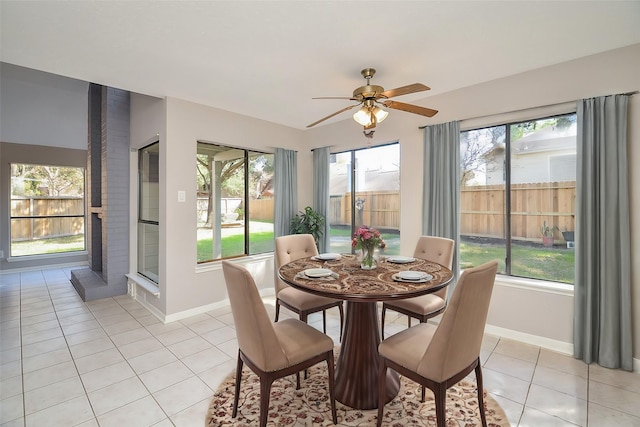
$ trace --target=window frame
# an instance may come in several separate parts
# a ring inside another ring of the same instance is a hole
[[[82,214],[66,214],[44,215],[13,215],[13,204],[14,196],[12,187],[8,193],[8,208],[9,226],[8,230],[9,242],[9,255],[6,260],[40,259],[50,257],[56,257],[86,253],[87,249],[87,214],[86,199],[87,177],[87,168],[84,166],[79,166],[60,164],[46,164],[34,162],[17,161],[9,161],[9,170],[13,169],[14,165],[20,165],[40,167],[49,167],[71,169],[78,169],[82,174]],[[21,254],[14,254],[13,249],[12,221],[24,219],[33,220],[61,219],[64,218],[82,218],[82,227],[83,245],[82,249],[52,252]],[[11,188],[13,181],[13,175],[9,180],[9,185]],[[51,196],[36,196],[31,198],[43,198]]]
[[[210,259],[199,259],[199,253],[196,249],[196,264],[199,269],[217,262],[228,259],[262,255],[273,252],[274,240],[272,239],[271,247],[262,251],[257,251],[253,252],[251,237],[251,221],[249,220],[254,199],[251,198],[250,187],[251,183],[250,174],[250,162],[253,157],[260,156],[271,156],[273,162],[274,153],[253,149],[239,147],[212,142],[199,140],[196,146],[204,145],[218,147],[225,149],[224,151],[234,150],[242,152],[242,167],[243,181],[242,199],[241,203],[243,211],[242,231],[244,236],[243,239],[243,253],[226,256],[222,256]],[[216,222],[214,221],[211,226],[213,231],[212,244],[215,247],[216,231]],[[209,177],[210,181],[209,186],[214,188],[213,177]],[[217,232],[222,240],[222,224]],[[201,154],[199,149],[196,148],[197,155]],[[272,176],[275,176],[275,169]],[[198,238],[195,243],[198,245]],[[200,199],[196,196],[196,200]]]
[[[148,218],[143,218],[143,202],[146,192],[143,185],[143,163],[144,159],[142,155],[147,150],[152,147],[157,146],[157,159],[158,157],[157,172],[158,196],[156,209],[159,211],[159,194],[160,172],[160,164],[159,160],[160,154],[160,143],[158,139],[148,144],[138,150],[138,201],[137,208],[138,212],[137,219],[136,237],[137,245],[137,273],[156,284],[159,284],[159,270],[155,278],[146,273],[141,271],[141,266],[140,257],[148,259],[149,255],[145,252],[142,252],[148,245],[141,246],[140,241],[141,237],[140,232],[140,227],[153,226],[157,227],[157,234],[159,239],[160,228],[159,215],[157,220],[153,220]],[[160,249],[158,244],[156,255],[157,266],[159,266],[159,257]]]
[[[564,294],[572,294],[574,283],[563,282],[546,278],[538,278],[516,275],[512,273],[513,260],[512,251],[513,246],[512,233],[512,202],[511,198],[512,186],[512,146],[513,142],[511,136],[512,125],[540,121],[566,116],[576,116],[575,104],[557,104],[548,108],[544,107],[530,110],[536,112],[527,114],[526,110],[503,114],[504,118],[496,117],[484,118],[486,124],[482,124],[481,119],[470,119],[461,123],[460,134],[473,131],[503,126],[505,127],[504,180],[505,188],[505,209],[503,213],[504,217],[505,237],[505,257],[504,261],[505,271],[497,273],[502,276],[501,282],[505,285],[509,283],[517,287],[532,288],[545,288],[552,292]],[[575,155],[577,167],[577,145]]]

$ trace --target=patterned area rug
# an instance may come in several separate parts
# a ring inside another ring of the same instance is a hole
[[[271,391],[267,426],[333,426],[331,419],[326,376],[326,364],[322,363],[309,369],[307,380],[301,379],[301,389],[295,390],[295,375],[274,381]],[[259,419],[259,378],[246,367],[243,373],[237,418],[231,418],[235,381],[235,373],[230,374],[219,387],[212,399],[205,422],[206,427],[223,426],[257,426]],[[436,426],[435,407],[432,393],[427,388],[425,404],[420,402],[420,386],[402,376],[400,390],[397,396],[385,406],[383,426]],[[447,395],[447,427],[466,427],[481,426],[476,395],[476,383],[465,380],[450,388]],[[349,408],[336,401],[338,426],[375,426],[377,418],[377,410],[360,410]],[[484,397],[488,427],[506,427],[510,425],[502,408],[485,392]]]

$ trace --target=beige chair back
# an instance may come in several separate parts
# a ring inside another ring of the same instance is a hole
[[[460,372],[473,363],[479,356],[493,287],[498,264],[495,260],[477,267],[464,270],[459,279],[447,308],[429,346],[418,366],[417,372],[421,375],[436,381],[441,382]]]
[[[295,234],[276,237],[275,242],[275,291],[277,296],[280,291],[288,286],[278,276],[278,271],[281,266],[289,262],[302,258],[318,255],[318,251],[312,234]]]
[[[251,274],[246,268],[228,261],[222,261],[222,266],[233,315],[239,348],[247,357],[263,371],[273,371],[287,365],[286,357],[275,332],[274,327],[270,319]]]
[[[432,236],[421,236],[418,241],[414,253],[414,258],[424,259],[429,261],[436,262],[450,269],[452,268],[453,259],[454,253],[455,241],[447,238]],[[433,294],[445,300],[448,291],[448,287],[446,287]]]

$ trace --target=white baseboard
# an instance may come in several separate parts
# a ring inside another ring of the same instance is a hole
[[[44,265],[25,267],[16,268],[3,270],[0,270],[0,275],[7,275],[15,273],[27,272],[34,271],[44,271],[54,269],[62,269],[76,267],[87,267],[90,265],[85,261],[80,261],[76,262],[62,263],[50,265]]]
[[[573,343],[565,342],[548,338],[538,336],[487,324],[485,328],[485,333],[537,346],[547,349],[566,354],[571,355],[573,354]]]
[[[168,323],[180,320],[196,315],[200,314],[230,305],[229,299],[225,299],[215,303],[209,304],[191,309],[175,313],[165,316],[164,322]]]
[[[228,298],[214,303],[175,313],[169,315],[165,315],[145,301],[136,297],[135,299],[156,316],[160,320],[164,323],[169,323],[191,317],[192,316],[204,313],[228,306],[231,304]],[[274,296],[274,290],[270,288],[261,290],[260,293],[262,297]]]
[[[138,293],[134,295],[128,295],[135,300],[145,308],[152,314],[162,322],[167,323],[165,320],[165,315],[159,310],[154,306],[148,303],[146,299],[145,293]]]
[[[517,331],[499,327],[487,324],[485,328],[485,333],[503,338],[511,339],[517,341],[537,346],[557,352],[573,356],[573,343],[564,342],[543,337],[533,335]],[[639,374],[640,374],[640,359],[634,358],[633,361],[633,372]]]

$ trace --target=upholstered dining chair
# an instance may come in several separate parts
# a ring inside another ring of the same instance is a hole
[[[313,236],[309,234],[295,234],[293,235],[280,236],[275,239],[275,282],[276,304],[275,321],[278,322],[281,305],[298,314],[300,319],[306,323],[309,314],[322,311],[323,315],[323,330],[326,334],[326,310],[335,307],[339,308],[340,320],[340,336],[341,338],[344,320],[343,301],[315,295],[296,289],[288,285],[278,277],[278,268],[287,263],[301,258],[319,255]]]
[[[437,292],[417,297],[384,302],[382,307],[381,322],[381,331],[382,339],[384,339],[384,331],[386,310],[392,310],[406,315],[408,320],[408,327],[411,327],[411,318],[417,318],[422,324],[430,318],[434,317],[442,313],[446,308],[447,286]],[[413,257],[423,259],[441,264],[450,269],[452,269],[455,241],[447,238],[431,236],[421,236],[418,241],[414,253]]]
[[[245,268],[227,261],[222,261],[223,272],[230,301],[234,320],[239,350],[237,364],[235,390],[232,418],[237,416],[240,388],[244,362],[260,379],[260,426],[266,426],[271,386],[276,379],[295,374],[297,380],[296,389],[300,388],[299,372],[325,360],[328,367],[328,384],[333,423],[337,424],[337,418],[334,393],[334,365],[333,340],[325,334],[297,319],[286,319],[277,323],[272,323],[250,272]]]
[[[425,386],[434,392],[437,426],[444,427],[446,423],[446,390],[459,382],[471,371],[475,370],[479,408],[482,425],[487,427],[484,407],[482,374],[480,362],[480,349],[498,264],[495,260],[477,267],[468,269],[463,272],[456,286],[439,325],[422,323],[402,331],[381,342],[379,346],[379,383],[384,384],[384,380],[388,368],[422,385],[422,401],[425,401]],[[379,405],[377,425],[381,426],[383,415],[384,405]],[[384,402],[386,391],[384,387],[379,387],[379,402]]]

